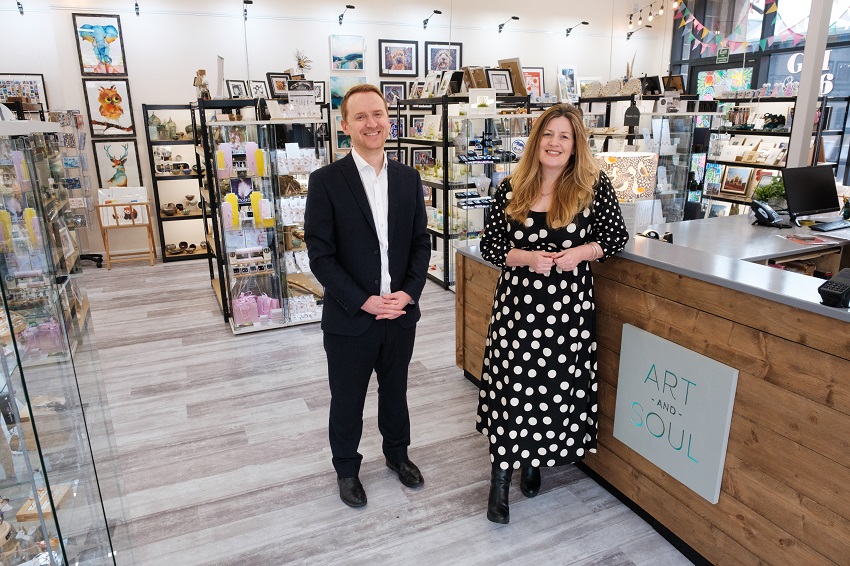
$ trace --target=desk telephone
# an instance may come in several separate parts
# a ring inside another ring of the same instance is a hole
[[[782,217],[765,202],[756,200],[752,200],[751,207],[756,219],[756,223],[759,225],[781,228],[790,228],[790,224],[783,222]]]
[[[818,291],[821,296],[823,304],[832,307],[845,308],[850,308],[850,268],[845,268],[840,270],[838,274],[834,276],[819,287]]]

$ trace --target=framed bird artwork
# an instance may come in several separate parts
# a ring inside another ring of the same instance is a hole
[[[98,79],[82,79],[85,93],[85,98],[93,139],[116,137],[131,137],[136,135],[129,89],[129,83],[127,79],[113,78],[108,80]]]

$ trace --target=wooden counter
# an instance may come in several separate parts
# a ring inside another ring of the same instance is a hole
[[[593,266],[597,302],[600,420],[598,453],[587,456],[586,464],[706,559],[716,564],[825,565],[850,565],[850,314],[845,310],[829,310],[816,303],[819,280],[729,258],[717,258],[713,268],[697,274],[686,261],[702,264],[708,259],[704,252],[690,250],[691,259],[673,260],[685,249],[654,241],[632,242],[624,255]],[[719,503],[712,505],[613,437],[613,428],[622,326],[628,323],[740,370]],[[479,258],[473,248],[457,255],[457,362],[469,378],[479,379],[486,332],[498,270]],[[765,283],[753,287],[761,296],[749,291],[747,280],[761,277]]]

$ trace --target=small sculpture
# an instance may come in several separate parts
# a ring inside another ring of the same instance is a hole
[[[197,99],[207,100],[211,99],[208,83],[206,77],[206,73],[204,69],[199,69],[196,73],[193,83],[196,88]]]

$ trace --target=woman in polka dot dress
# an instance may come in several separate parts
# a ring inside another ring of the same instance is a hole
[[[596,450],[597,406],[595,312],[590,261],[599,261],[622,250],[629,238],[612,185],[591,154],[582,117],[576,107],[560,104],[547,109],[533,126],[523,157],[512,175],[498,187],[481,244],[481,256],[502,269],[495,295],[486,344],[476,428],[488,437],[492,469],[487,518],[496,523],[509,523],[508,491],[513,469],[521,469],[521,491],[528,497],[536,496],[540,486],[540,466],[564,465],[582,460],[587,452]]]

